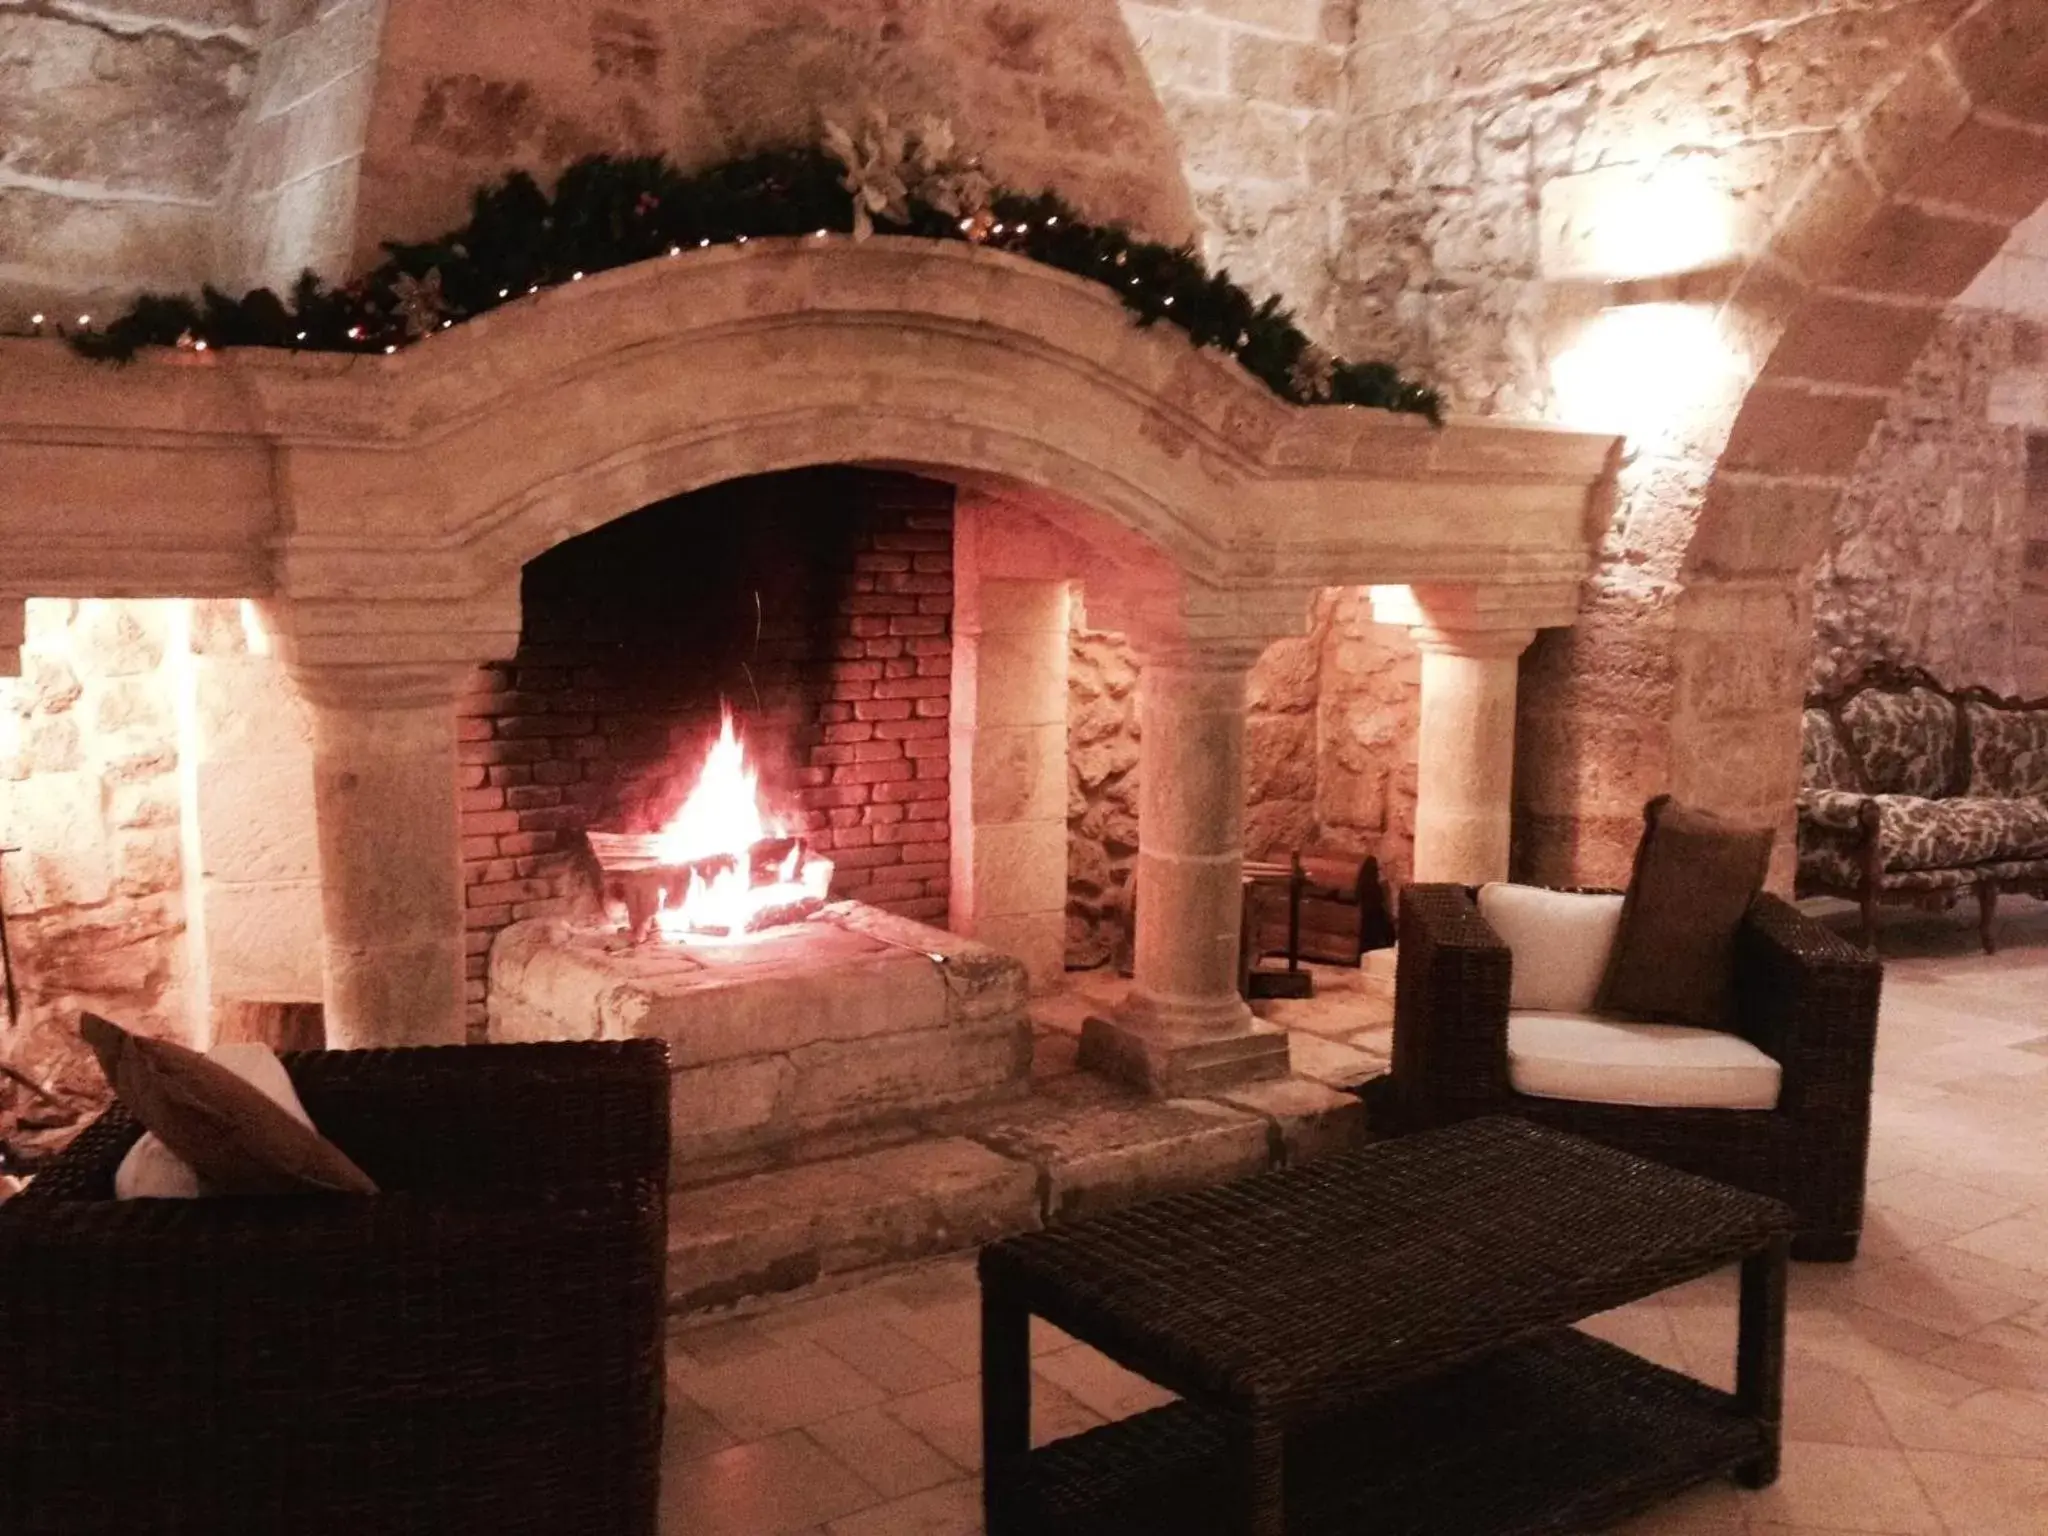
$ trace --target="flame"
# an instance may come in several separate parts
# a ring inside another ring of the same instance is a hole
[[[712,874],[694,873],[680,901],[665,898],[656,924],[665,936],[681,938],[692,934],[741,935],[753,930],[764,913],[826,897],[833,868],[829,860],[806,856],[801,844],[791,848],[770,882],[756,885],[753,878],[753,851],[758,842],[790,836],[789,826],[766,809],[760,793],[758,772],[749,764],[729,705],[722,705],[721,728],[686,800],[659,834],[658,855],[664,863],[682,864],[724,858],[725,865]]]

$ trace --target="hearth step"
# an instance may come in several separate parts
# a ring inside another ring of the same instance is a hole
[[[1027,1091],[1033,1042],[1023,964],[983,945],[850,901],[738,944],[629,944],[607,926],[541,919],[512,926],[497,938],[490,957],[491,1038],[498,1040],[660,1038],[671,1057],[671,1121],[678,1156],[698,1160],[773,1156],[818,1135],[893,1123],[942,1107],[1013,1098]]]
[[[1085,1074],[1074,1073],[1042,1083],[1022,1101],[949,1110],[861,1135],[812,1138],[784,1149],[773,1166],[729,1167],[728,1176],[707,1179],[704,1163],[679,1164],[670,1205],[669,1281],[672,1310],[699,1311],[802,1288],[838,1283],[865,1270],[971,1247],[991,1239],[1104,1212],[1139,1199],[1219,1182],[1348,1147],[1364,1136],[1363,1108],[1355,1097],[1303,1079],[1282,1079],[1210,1099],[1153,1102]]]

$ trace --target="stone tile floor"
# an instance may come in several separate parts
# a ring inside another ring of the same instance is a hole
[[[1636,1536],[1860,1532],[1934,1536],[2048,1536],[2048,907],[2012,902],[1999,956],[1979,954],[1972,922],[1909,915],[1889,922],[1868,1219],[1862,1257],[1854,1265],[1793,1267],[1787,1450],[1781,1481],[1760,1494],[1709,1486],[1625,1527]],[[751,1317],[678,1325],[671,1342],[663,1531],[675,1536],[967,1536],[978,1531],[978,1311],[971,1261],[963,1256],[884,1276],[835,1295],[793,1301]],[[1663,1363],[1732,1386],[1733,1276],[1725,1273],[1591,1321],[1589,1329]],[[1160,1402],[1159,1391],[1055,1331],[1036,1335],[1035,1432],[1053,1438]]]

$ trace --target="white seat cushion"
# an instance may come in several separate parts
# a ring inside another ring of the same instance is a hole
[[[187,1199],[200,1197],[204,1192],[193,1169],[153,1133],[145,1133],[131,1148],[115,1172],[114,1187],[117,1200],[149,1198]],[[206,1053],[208,1057],[245,1081],[310,1129],[311,1122],[282,1063],[272,1048],[259,1042],[218,1045]]]
[[[1512,952],[1510,1008],[1584,1012],[1593,1008],[1615,942],[1624,899],[1620,894],[1585,894],[1496,882],[1481,886],[1477,897],[1480,915]]]
[[[1575,1101],[1660,1107],[1771,1109],[1779,1102],[1781,1064],[1738,1035],[1687,1026],[1633,1022],[1579,1012],[1514,1011],[1508,1018],[1509,1081],[1516,1091],[1529,1096]]]

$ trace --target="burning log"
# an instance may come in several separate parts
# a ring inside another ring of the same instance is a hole
[[[591,857],[600,871],[604,897],[626,905],[628,935],[635,945],[646,941],[665,912],[682,914],[687,930],[717,936],[756,932],[771,926],[803,920],[822,906],[830,875],[830,862],[812,857],[801,836],[774,836],[755,840],[746,851],[744,873],[738,856],[724,852],[679,861],[665,853],[665,834],[608,832],[594,829],[584,833]],[[690,913],[690,893],[715,890],[740,897],[719,903],[720,910],[707,914]]]

